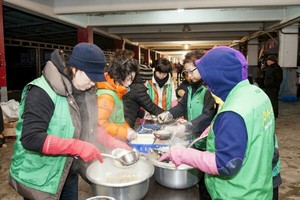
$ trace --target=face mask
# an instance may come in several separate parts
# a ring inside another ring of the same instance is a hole
[[[75,73],[73,78],[72,81],[72,82],[74,86],[77,90],[84,91],[89,89],[95,85],[95,83],[91,81],[87,75],[82,71],[80,70],[75,70],[75,68],[73,72]]]

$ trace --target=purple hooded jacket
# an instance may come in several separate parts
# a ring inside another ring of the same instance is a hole
[[[213,49],[206,53],[197,63],[197,68],[203,80],[209,87],[212,93],[221,98],[225,102],[228,95],[233,88],[240,82],[248,78],[247,62],[243,54],[233,48],[221,46]],[[218,115],[213,126],[213,130],[215,134],[216,156],[216,161],[219,174],[226,176],[233,176],[238,173],[242,165],[245,154],[247,142],[247,132],[244,120],[241,116],[236,113],[227,111],[229,112],[224,112]]]

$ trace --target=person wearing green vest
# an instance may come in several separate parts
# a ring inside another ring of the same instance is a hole
[[[203,51],[196,50],[187,53],[183,62],[184,66],[184,71],[188,79],[190,80],[188,85],[187,90],[176,106],[158,116],[158,121],[161,123],[167,122],[173,119],[176,119],[184,116],[185,120],[180,119],[181,124],[173,128],[177,137],[181,137],[187,134],[192,133],[193,137],[195,138],[199,137],[204,130],[210,125],[211,121],[216,113],[215,106],[215,102],[212,96],[210,91],[204,86],[204,83],[195,65],[195,61],[199,59],[204,55]],[[203,175],[198,184],[199,190],[199,194],[202,200],[209,200],[211,199],[206,189]],[[203,143],[196,143],[195,147],[200,149],[205,147],[205,142]]]
[[[215,102],[209,90],[206,88],[194,63],[196,60],[201,58],[205,54],[201,51],[192,51],[187,53],[183,62],[184,66],[184,71],[187,75],[190,80],[189,86],[187,87],[187,91],[183,96],[176,106],[158,115],[158,121],[161,123],[165,123],[184,116],[185,120],[181,120],[181,124],[177,126],[175,132],[178,137],[183,136],[189,132],[191,132],[195,137],[199,137],[202,132],[208,127],[215,114]]]
[[[126,142],[136,139],[137,134],[129,125],[125,120],[124,111],[124,107],[122,99],[123,95],[127,93],[130,89],[130,86],[138,72],[139,65],[136,59],[131,58],[115,57],[111,62],[107,69],[107,71],[104,75],[107,81],[103,82],[100,82],[97,84],[98,88],[97,94],[98,114],[98,124],[108,133],[121,141]]]
[[[248,80],[248,64],[243,54],[237,50],[229,47],[220,46],[212,49],[205,54],[200,60],[196,61],[196,66],[203,80],[209,87],[212,93],[221,99],[224,103],[218,111],[211,123],[207,138],[206,151],[201,151],[190,148],[178,147],[171,150],[165,154],[159,159],[160,161],[170,158],[176,166],[186,164],[198,168],[205,173],[205,183],[210,195],[212,199],[239,200],[248,200],[261,199],[268,200],[272,199],[273,188],[272,185],[272,162],[274,151],[274,135],[275,119],[271,103],[267,95],[259,88],[250,84]]]
[[[281,169],[280,162],[280,158],[278,146],[278,142],[277,140],[276,133],[274,139],[275,144],[273,160],[272,161],[272,168],[273,186],[273,196],[272,200],[278,200],[279,198],[278,194],[279,190],[279,186],[283,183],[282,182],[280,171]]]
[[[154,62],[154,73],[152,79],[145,84],[148,89],[148,93],[153,102],[160,107],[165,110],[169,110],[170,108],[175,106],[177,103],[177,99],[175,91],[174,81],[172,80],[171,73],[172,69],[171,64],[169,60],[165,58],[160,58]]]
[[[74,158],[83,162],[88,162],[97,159],[101,162],[104,162],[100,151],[94,144],[81,140],[82,134],[91,134],[93,127],[96,132],[97,130],[94,126],[84,132],[81,130],[83,114],[82,111],[87,109],[79,107],[76,101],[75,94],[83,93],[84,98],[96,98],[96,82],[105,80],[103,75],[105,63],[105,57],[102,51],[98,46],[88,43],[79,43],[74,48],[70,56],[66,55],[63,51],[55,50],[51,53],[51,59],[46,64],[40,77],[27,84],[23,90],[18,113],[20,117],[17,123],[16,130],[17,137],[14,146],[14,152],[10,168],[9,184],[26,200],[62,199],[60,200],[78,199],[78,174],[75,169]],[[96,104],[88,105],[95,109]]]

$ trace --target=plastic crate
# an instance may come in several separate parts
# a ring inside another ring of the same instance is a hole
[[[136,130],[137,133],[140,134],[144,134],[153,133],[151,132],[157,130],[161,128],[161,125],[147,124],[143,125],[140,125]],[[148,129],[149,131],[149,132],[147,131]],[[143,131],[144,130],[146,131]]]
[[[295,96],[282,96],[281,99],[281,101],[286,102],[297,102],[298,100],[299,99]]]
[[[145,154],[149,153],[149,149],[151,148],[152,149],[157,149],[159,148],[168,146],[169,145],[157,144],[130,144],[130,146],[134,148],[140,152],[143,153],[147,153]]]

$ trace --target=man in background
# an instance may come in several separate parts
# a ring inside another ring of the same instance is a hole
[[[274,112],[275,119],[276,118],[278,118],[278,101],[280,86],[283,79],[283,73],[282,68],[278,65],[278,61],[276,56],[274,55],[269,55],[266,59],[266,64],[264,84],[265,88],[264,90],[266,94],[267,94],[271,101]]]

